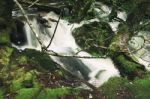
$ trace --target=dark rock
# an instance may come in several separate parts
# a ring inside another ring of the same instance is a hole
[[[24,80],[22,83],[25,88],[32,88],[33,87],[33,83],[32,80]]]
[[[10,38],[11,42],[17,45],[24,45],[27,41],[26,35],[24,29],[24,23],[19,20],[15,20],[16,27],[12,32],[11,34],[10,32]]]

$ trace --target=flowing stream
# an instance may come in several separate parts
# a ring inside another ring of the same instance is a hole
[[[66,69],[70,71],[73,74],[78,76],[78,77],[86,79],[90,83],[96,86],[97,87],[101,85],[105,82],[110,78],[113,77],[120,76],[120,74],[118,70],[115,66],[113,62],[109,57],[107,58],[84,58],[68,57],[64,57],[54,56],[50,55],[51,58],[56,62],[61,65]],[[99,21],[98,19],[94,19],[86,21],[84,21],[78,24],[76,23],[71,24],[65,20],[61,19],[60,20],[57,29],[51,44],[47,49],[55,52],[61,55],[67,55],[71,56],[76,54],[79,50],[82,50],[79,45],[77,45],[73,36],[72,37],[72,32],[75,28],[80,27],[84,24],[89,24],[90,22]],[[45,20],[46,20],[46,25],[41,24],[43,23],[38,22],[36,16],[30,18],[30,22],[32,26],[38,35],[43,44],[46,46],[48,45],[53,35],[59,16],[53,12],[50,12],[41,17]],[[23,28],[25,32],[27,40],[26,44],[19,46],[12,44],[15,47],[19,49],[23,50],[27,48],[39,50],[41,51],[41,46],[36,38],[36,37],[29,26],[24,20],[24,26]],[[138,60],[138,62],[144,65],[148,69],[150,62],[147,60],[150,60],[150,55],[149,57],[144,54],[143,55],[141,50],[149,49],[149,45],[147,45],[143,47],[145,48],[139,50],[133,54]],[[143,42],[143,38],[142,40],[141,37],[133,37],[129,43],[129,47],[131,50],[137,48],[137,46],[141,46],[143,45],[138,45]],[[101,9],[104,11],[100,11],[99,9],[95,8],[95,10],[99,13],[101,13],[101,18],[105,17],[109,15],[111,11],[111,8],[106,7],[108,6],[103,5]],[[110,26],[115,33],[119,24],[119,22],[115,21],[113,22],[109,22]],[[125,12],[118,12],[118,17],[123,20],[125,21],[127,16]],[[85,51],[82,51],[77,54],[78,57],[85,56],[91,57],[91,55]],[[137,42],[141,38],[140,42],[141,43]],[[145,42],[148,43],[148,41]]]
[[[109,58],[85,58],[67,57],[63,57],[51,56],[50,54],[50,56],[53,60],[59,64],[63,65],[64,67],[65,68],[75,75],[76,75],[87,80],[92,84],[96,86],[100,86],[101,85],[105,82],[111,77],[120,76],[118,69],[116,69],[111,59]],[[97,19],[93,19],[88,21],[81,22],[80,24],[69,24],[67,21],[60,19],[60,21],[57,28],[56,33],[50,46],[47,50],[51,50],[61,55],[76,55],[76,54],[80,48],[76,43],[74,38],[72,35],[72,33],[73,29],[81,26],[84,24],[88,24],[91,22],[98,21]],[[32,18],[31,17],[30,22],[36,31],[36,32],[44,45],[47,46],[49,43],[53,34],[57,23],[50,20],[49,19],[59,20],[58,19],[58,15],[57,15],[53,12],[49,12],[51,13],[46,14],[43,18],[48,21],[47,24],[47,25],[51,27],[47,27],[42,24],[38,22],[36,18]],[[24,24],[24,28],[27,38],[27,42],[25,45],[21,46],[12,45],[18,48],[23,50],[26,48],[30,48],[34,49],[41,50],[41,46],[40,45],[36,39],[35,35],[34,35],[29,26],[25,21]],[[78,53],[77,56],[86,56],[90,57],[91,55],[88,53],[84,51],[82,51]]]

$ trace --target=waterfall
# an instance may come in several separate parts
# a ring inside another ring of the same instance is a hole
[[[114,65],[112,60],[109,57],[104,59],[105,58],[99,58],[89,59],[70,57],[62,57],[52,56],[50,55],[51,58],[57,63],[62,65],[72,73],[76,75],[89,81],[89,83],[90,83],[98,87],[108,80],[111,77],[120,76],[118,69],[116,69]],[[78,52],[79,49],[82,49],[76,43],[74,38],[72,35],[72,33],[73,29],[81,26],[84,24],[89,24],[90,22],[99,21],[96,19],[94,19],[87,21],[82,22],[79,24],[76,23],[72,24],[69,23],[65,20],[60,19],[60,21],[57,28],[56,33],[52,42],[52,43],[48,49],[53,51],[61,55],[75,55],[76,52]],[[51,27],[46,27],[38,22],[37,22],[36,18],[34,18],[30,19],[30,22],[36,31],[36,32],[39,36],[39,37],[45,46],[47,46],[49,43],[52,36],[54,32],[55,27],[57,23],[50,20],[51,19],[58,20],[58,14],[57,16],[54,12],[50,12],[50,13],[43,17],[48,22],[47,24]],[[41,50],[40,44],[37,41],[35,36],[29,27],[29,26],[26,22],[24,28],[27,38],[27,43],[24,45],[19,47],[15,45],[13,45],[19,49],[32,48],[39,50]],[[77,53],[77,55],[80,56],[91,56],[90,54],[84,51]]]

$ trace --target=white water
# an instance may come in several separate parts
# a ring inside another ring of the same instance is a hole
[[[65,58],[61,57],[50,56],[53,60],[62,65],[72,73],[82,78],[89,78],[89,82],[97,87],[101,85],[105,82],[111,77],[120,76],[119,72],[115,67],[111,59],[109,58],[104,59],[102,58],[92,59],[88,59],[69,57],[70,58],[64,57]],[[87,24],[94,21],[98,21],[97,19],[89,20],[91,21],[82,22],[79,24],[70,24],[66,21],[61,19],[57,28],[57,30],[52,43],[50,47],[48,49],[58,53],[58,54],[65,55],[73,55],[80,49],[81,49],[76,43],[74,37],[72,36],[72,32],[74,28],[82,26],[83,24]],[[56,22],[53,22],[48,19],[51,18],[57,20],[58,20],[58,16],[55,13],[51,12],[44,17],[42,17],[48,20],[48,25],[52,26],[50,27],[52,28],[46,28],[38,23],[35,18],[31,20],[31,23],[33,27],[34,27],[40,38],[44,44],[44,45],[48,45],[49,41],[52,36],[53,35],[56,24]],[[35,48],[33,49],[41,50],[41,48],[34,35],[29,27],[27,23],[25,23],[25,27],[24,27],[27,37],[28,42],[27,43],[26,45],[20,47],[14,46],[21,49],[30,48]],[[86,52],[81,52],[77,54],[79,55],[77,56],[92,56]]]
[[[143,65],[144,65],[147,70],[150,70],[150,33],[147,31],[141,31],[138,33],[139,34],[131,38],[131,40],[129,42],[129,47],[131,51],[135,51],[133,54],[134,58],[135,57],[137,61],[138,62]],[[145,43],[144,40],[144,39],[146,39]]]

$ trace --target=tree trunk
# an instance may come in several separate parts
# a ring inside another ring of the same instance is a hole
[[[4,44],[9,42],[9,34],[11,31],[12,23],[12,19],[11,14],[13,6],[13,0],[0,0],[0,44]]]

